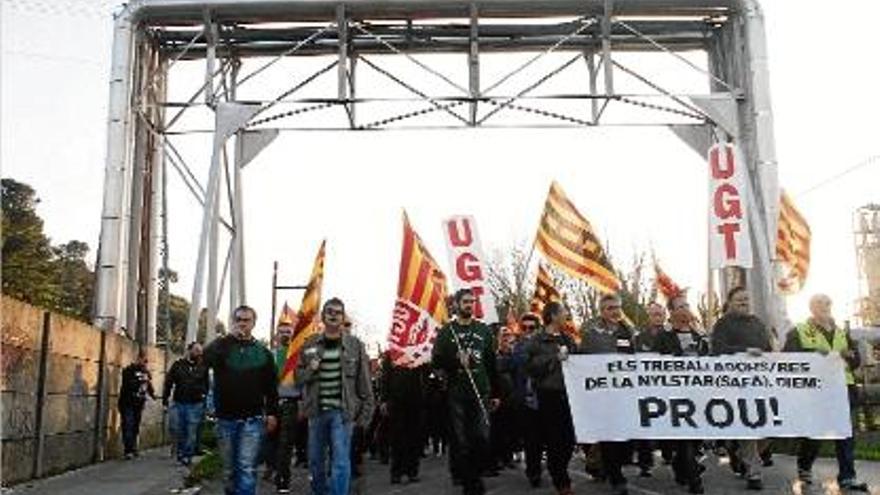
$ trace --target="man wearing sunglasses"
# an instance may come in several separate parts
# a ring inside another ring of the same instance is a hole
[[[354,426],[366,427],[370,422],[374,407],[374,401],[370,376],[369,360],[363,343],[350,332],[344,331],[345,315],[344,303],[339,298],[331,298],[324,304],[321,315],[324,326],[323,332],[312,336],[305,342],[297,363],[296,382],[303,387],[301,412],[309,421],[308,454],[312,493],[316,495],[348,495],[351,477],[351,443]],[[329,484],[326,473],[326,457],[331,456]]]
[[[264,431],[273,432],[277,425],[278,398],[276,369],[273,356],[269,350],[252,336],[256,318],[255,310],[248,306],[240,306],[233,313],[234,323],[232,332],[215,340],[206,347],[203,354],[206,367],[214,371],[214,396],[217,420],[217,436],[224,467],[225,491],[226,495],[254,495],[256,491],[256,468]]]

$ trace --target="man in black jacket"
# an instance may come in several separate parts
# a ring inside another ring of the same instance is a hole
[[[197,342],[192,342],[187,347],[186,355],[174,362],[167,373],[163,389],[162,402],[164,407],[168,408],[173,389],[173,406],[176,422],[177,447],[176,451],[177,461],[185,466],[189,465],[199,440],[197,435],[204,411],[204,404],[208,389],[208,373],[202,362],[202,346]]]
[[[278,403],[277,374],[273,356],[268,349],[251,335],[256,319],[256,312],[248,306],[242,306],[233,311],[234,327],[232,332],[213,341],[203,350],[206,367],[214,371],[214,396],[217,421],[218,441],[224,468],[226,494],[254,495],[256,491],[256,473],[257,461],[264,432],[273,432],[277,426]]]
[[[475,296],[470,289],[460,289],[455,296],[457,312],[455,320],[442,327],[438,332],[432,352],[432,366],[443,371],[448,378],[449,387],[448,402],[453,441],[451,445],[455,461],[452,472],[461,477],[463,495],[482,495],[486,491],[480,475],[488,455],[490,423],[489,411],[497,406],[496,346],[494,336],[486,325],[474,317]]]
[[[128,460],[138,455],[137,444],[142,413],[146,402],[147,397],[156,399],[151,381],[151,374],[147,367],[149,359],[145,349],[139,349],[136,361],[125,367],[122,372],[121,386],[118,399],[118,408],[121,416],[124,457]]]
[[[596,324],[586,332],[582,339],[581,346],[581,352],[589,354],[634,354],[633,331],[623,323],[622,301],[617,294],[607,294],[601,297],[599,305],[600,317]],[[631,454],[628,442],[600,442],[600,449],[604,467],[605,475],[611,484],[615,495],[624,495],[628,494],[627,481],[622,472],[622,468]]]
[[[709,348],[705,335],[692,328],[691,322],[692,316],[689,305],[685,296],[682,294],[671,298],[668,302],[668,306],[671,316],[671,330],[660,334],[655,343],[655,351],[661,354],[677,356],[703,356],[708,354]],[[700,467],[697,461],[697,450],[700,441],[690,440],[674,440],[668,442],[674,451],[673,468],[675,479],[677,483],[688,486],[689,493],[700,494],[705,493],[700,473]]]
[[[384,354],[382,360],[382,368],[380,389],[381,411],[388,418],[390,430],[390,475],[392,484],[400,484],[404,475],[410,483],[419,482],[419,466],[424,439],[423,434],[424,393],[425,388],[423,368],[408,368],[400,366],[394,366],[388,354]]]
[[[568,469],[575,443],[575,434],[562,372],[562,365],[576,349],[574,341],[561,330],[567,319],[567,312],[564,306],[557,302],[548,302],[541,313],[545,328],[532,337],[526,347],[526,370],[537,392],[538,412],[547,447],[547,466],[555,488],[560,495],[573,495]]]
[[[647,305],[648,325],[635,335],[634,344],[637,353],[651,353],[656,352],[656,342],[659,336],[666,331],[666,323],[667,313],[663,305],[653,301]],[[637,454],[638,464],[640,470],[640,477],[651,478],[654,465],[653,453],[657,443],[652,440],[637,440],[633,442]],[[668,449],[664,449],[664,459],[671,459],[667,455]]]
[[[771,337],[766,325],[756,316],[751,313],[749,294],[743,287],[735,287],[729,291],[725,304],[725,313],[715,324],[712,331],[710,348],[714,355],[745,353],[757,357],[764,352],[772,351]],[[747,489],[757,491],[763,489],[761,470],[762,462],[758,455],[758,440],[739,440],[735,451],[738,461],[730,463],[736,468],[741,464],[747,480]]]

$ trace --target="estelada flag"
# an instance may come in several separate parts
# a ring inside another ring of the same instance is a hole
[[[537,247],[549,261],[571,276],[584,280],[603,293],[614,293],[620,290],[621,284],[610,262],[590,224],[567,197],[558,183],[554,181],[551,185],[540,222],[535,241]]]
[[[403,218],[403,239],[397,296],[391,326],[388,337],[388,354],[393,365],[405,367],[417,367],[429,362],[438,327],[447,320],[446,295],[446,278],[439,265],[431,256],[420,238],[412,228],[404,211]]]
[[[314,263],[313,268],[296,320],[292,337],[288,346],[285,363],[279,373],[280,384],[287,385],[292,384],[300,352],[306,340],[318,331],[319,315],[324,268],[326,240],[322,242]]]
[[[530,308],[532,312],[540,315],[545,305],[551,302],[565,303],[560,293],[554,284],[552,278],[549,273],[545,268],[543,264],[539,264],[537,277],[535,284],[535,290],[530,303]],[[570,317],[563,326],[562,331],[569,335],[576,343],[580,344],[581,336],[573,320]]]
[[[810,259],[811,232],[808,223],[795,206],[791,198],[785,191],[781,191],[776,246],[776,257],[781,263],[782,272],[777,281],[777,287],[782,294],[792,294],[798,292],[803,286],[808,274]]]

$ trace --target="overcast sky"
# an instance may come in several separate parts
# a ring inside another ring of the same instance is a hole
[[[440,228],[441,220],[453,214],[474,214],[487,252],[532,241],[548,186],[556,178],[620,262],[628,265],[633,253],[654,248],[667,272],[684,286],[705,287],[707,180],[705,162],[664,128],[609,128],[600,129],[411,131],[367,133],[286,133],[245,169],[248,300],[259,312],[258,333],[268,333],[272,260],[279,260],[281,284],[305,283],[321,238],[328,240],[324,296],[342,296],[371,342],[385,339],[396,290],[401,231],[401,209],[406,209],[417,232],[441,264],[447,260]],[[880,162],[859,169],[806,194],[801,193],[879,153],[880,77],[873,34],[880,4],[870,1],[838,0],[832,9],[794,8],[792,2],[764,1],[780,183],[791,192],[813,230],[813,260],[805,292],[789,299],[789,311],[794,320],[806,315],[806,297],[817,290],[833,295],[839,319],[850,316],[857,291],[852,215],[855,208],[870,202],[880,203]],[[2,175],[32,184],[42,200],[38,210],[54,243],[78,238],[97,248],[101,212],[111,36],[110,1],[3,0],[2,7]],[[173,292],[189,298],[201,212],[177,176],[169,171],[171,266],[182,275]],[[672,89],[692,93],[706,92],[705,78],[670,57],[621,58]],[[318,59],[277,65],[242,88],[242,95],[272,96],[322,64]],[[171,80],[170,99],[183,100],[203,81],[202,64],[181,64]],[[201,181],[206,176],[210,145],[203,135],[175,140]],[[545,90],[567,92],[584,91],[585,64],[576,64]],[[466,64],[462,57],[435,56],[422,59],[466,85]],[[513,67],[511,62],[489,56],[483,58],[485,83]],[[412,81],[434,94],[454,94],[433,78],[411,70]],[[304,96],[327,95],[335,91],[334,73]],[[379,87],[379,76],[362,66],[358,76],[361,87]],[[539,74],[535,72],[510,82],[506,95],[523,88]],[[610,108],[608,118],[624,119],[631,114],[626,108]],[[619,89],[646,90],[619,75]],[[207,115],[195,113],[186,126],[199,127]],[[383,112],[364,108],[358,117],[364,121]],[[403,68],[406,62],[378,59],[389,68]],[[300,294],[280,295],[297,307]],[[548,58],[544,70],[566,58]],[[694,62],[704,63],[705,57],[692,55]]]

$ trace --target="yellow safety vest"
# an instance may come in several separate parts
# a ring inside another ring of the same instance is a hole
[[[835,351],[841,353],[849,350],[848,340],[845,331],[838,329],[834,329],[833,340],[829,343],[823,332],[809,322],[798,324],[797,329],[801,346],[805,350],[825,351],[830,352]],[[848,363],[845,362],[845,376],[847,385],[853,385],[855,382],[854,376],[850,368]]]

